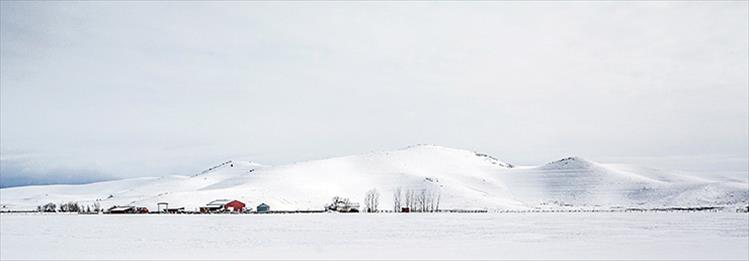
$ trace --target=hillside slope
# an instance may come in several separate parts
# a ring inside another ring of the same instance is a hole
[[[375,188],[380,194],[380,209],[391,209],[394,191],[428,191],[439,195],[441,209],[595,208],[729,206],[748,203],[749,199],[749,185],[745,182],[714,181],[651,169],[622,165],[601,164],[573,157],[534,167],[517,167],[487,155],[468,151],[429,145],[418,145],[398,150],[310,161],[272,167],[249,162],[230,161],[193,176],[171,176],[156,178],[138,178],[79,185],[50,185],[0,189],[0,203],[7,209],[32,209],[49,202],[58,203],[72,201],[88,204],[98,203],[105,207],[116,205],[136,205],[156,209],[156,202],[168,202],[171,207],[183,207],[195,209],[215,199],[237,199],[252,207],[264,202],[279,210],[319,210],[335,196],[349,197],[356,202],[362,202],[367,191]]]

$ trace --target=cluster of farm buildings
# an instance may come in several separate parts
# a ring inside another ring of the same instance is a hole
[[[246,204],[238,200],[223,199],[219,199],[210,202],[204,206],[200,207],[198,211],[186,211],[184,207],[170,208],[167,202],[158,202],[156,211],[152,211],[145,207],[129,206],[112,206],[103,213],[112,214],[137,214],[160,213],[168,213],[172,214],[187,213],[199,213],[203,214],[220,213],[268,213],[271,211],[269,205],[262,203],[256,206],[254,210],[250,207],[247,207]]]
[[[359,212],[360,207],[358,203],[351,202],[348,198],[334,197],[332,202],[323,209],[317,210],[276,211],[271,211],[270,207],[267,203],[262,203],[253,208],[238,200],[224,199],[218,199],[210,202],[194,211],[186,211],[184,207],[170,208],[168,202],[161,202],[157,203],[157,209],[152,211],[145,207],[131,206],[132,205],[122,206],[114,206],[108,209],[104,210],[104,214],[148,214],[152,213],[157,214],[202,214],[225,213],[260,214],[269,213],[315,213],[328,211],[346,213],[355,213]],[[367,212],[378,212],[378,209],[370,207],[363,209]],[[410,212],[408,208],[404,208],[401,212]]]

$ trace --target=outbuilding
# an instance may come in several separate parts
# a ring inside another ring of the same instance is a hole
[[[203,213],[214,213],[223,211],[224,207],[227,203],[231,202],[231,200],[227,199],[220,199],[212,201],[205,206],[200,208],[200,212]]]
[[[237,200],[233,200],[225,204],[224,207],[225,210],[231,212],[243,212],[245,208],[246,205],[244,203]]]
[[[168,203],[166,202],[158,202],[157,205],[157,212],[159,213],[168,212],[165,210],[168,210]]]
[[[119,214],[136,213],[136,207],[134,206],[113,206],[107,210],[107,213],[114,214]]]
[[[184,207],[180,207],[178,208],[168,208],[164,210],[167,213],[172,214],[183,213],[185,212],[185,208]]]
[[[264,203],[262,203],[256,207],[257,213],[266,213],[270,211],[270,206]]]

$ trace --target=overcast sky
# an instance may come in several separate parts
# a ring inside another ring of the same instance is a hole
[[[192,174],[228,159],[251,160],[272,165],[397,148],[424,143],[485,152],[515,164],[538,164],[573,155],[608,163],[629,163],[667,169],[746,172],[749,167],[749,7],[746,2],[663,2],[651,3],[613,2],[474,2],[470,3],[262,2],[16,2],[2,1],[0,32],[0,180],[2,186],[47,182],[75,182],[124,177]]]

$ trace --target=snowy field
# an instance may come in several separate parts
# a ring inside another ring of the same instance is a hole
[[[361,258],[500,259],[548,258],[561,259],[730,259],[747,260],[749,256],[749,214],[701,212],[694,213],[579,213],[385,214],[327,214],[252,215],[81,215],[0,214],[0,259],[176,259],[326,258]]]

